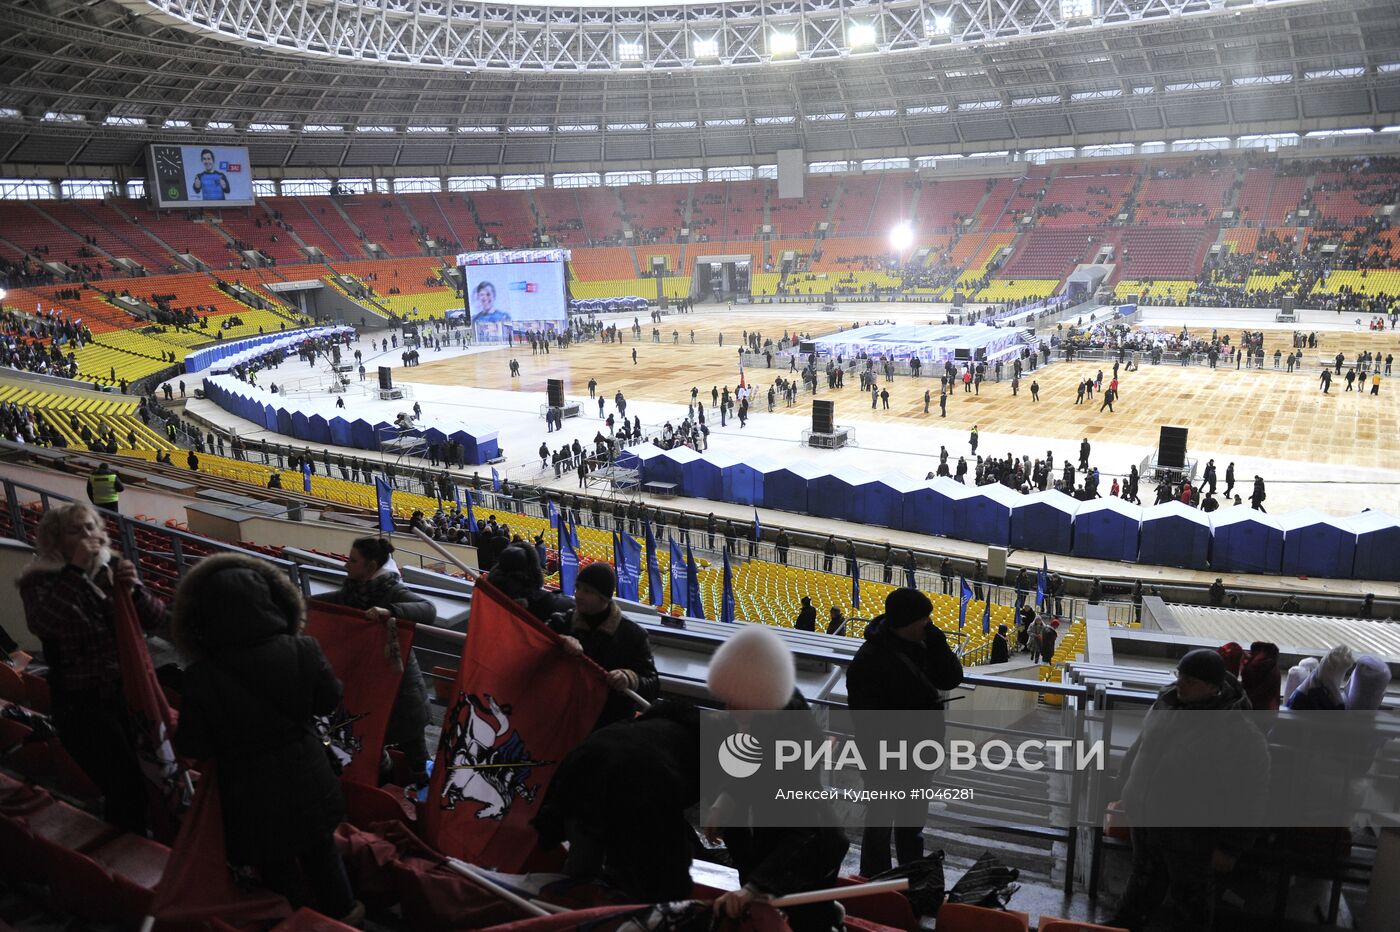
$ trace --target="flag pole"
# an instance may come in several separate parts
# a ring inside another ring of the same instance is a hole
[[[549,911],[477,872],[473,866],[454,857],[447,857],[446,864],[451,870],[467,878],[491,893],[503,899],[532,916],[539,917],[551,915]]]
[[[412,528],[413,533],[440,555],[466,574],[467,578],[474,582],[480,578],[482,574],[478,571],[470,568],[460,559],[448,551],[419,528]]]
[[[883,881],[798,893],[780,897],[768,901],[768,905],[781,908],[835,900],[874,895],[907,890],[910,882],[906,877],[892,880]]]
[[[155,916],[147,914],[144,918],[140,927],[140,932],[152,932],[155,922],[157,921]]]

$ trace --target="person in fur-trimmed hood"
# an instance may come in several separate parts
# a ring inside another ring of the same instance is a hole
[[[205,558],[184,577],[174,599],[172,632],[186,664],[176,748],[182,755],[216,765],[229,861],[255,867],[266,886],[286,896],[295,905],[310,904],[327,916],[358,918],[364,908],[355,902],[332,835],[344,812],[339,784],[312,719],[335,712],[341,701],[343,689],[314,638],[301,634],[307,613],[301,593],[281,570],[251,555],[227,553]]]

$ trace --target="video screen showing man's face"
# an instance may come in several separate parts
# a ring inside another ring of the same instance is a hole
[[[509,314],[502,308],[497,306],[497,294],[494,283],[483,281],[478,284],[473,293],[473,298],[475,306],[474,320],[478,322],[489,322],[509,319]]]
[[[215,159],[212,151],[207,149],[202,151],[201,156],[201,163],[205,172],[211,172],[215,171]]]

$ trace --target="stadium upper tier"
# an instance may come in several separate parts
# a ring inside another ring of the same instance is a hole
[[[508,249],[555,241],[573,250],[571,287],[576,298],[656,294],[647,276],[662,259],[668,297],[684,297],[699,256],[749,254],[755,294],[898,291],[950,298],[953,287],[989,303],[1053,293],[1078,263],[1111,263],[1110,286],[1128,282],[1150,301],[1255,304],[1285,295],[1389,294],[1388,277],[1326,278],[1330,272],[1394,268],[1400,245],[1384,214],[1400,197],[1400,158],[1261,160],[1222,155],[1062,162],[1033,167],[1025,176],[934,180],[908,171],[810,177],[802,198],[781,198],[772,179],[597,188],[265,198],[251,208],[155,214],[131,199],[22,202],[0,216],[0,267],[13,287],[64,283],[110,281],[138,266],[149,275],[98,288],[128,292],[148,304],[195,308],[214,316],[237,314],[248,324],[247,308],[192,271],[187,256],[256,291],[297,263],[296,276],[324,278],[333,269],[367,284],[387,308],[403,316],[441,316],[457,300],[438,273],[455,252],[495,242]],[[66,303],[36,287],[43,302],[85,319],[96,333],[133,326],[133,313],[87,288]],[[904,222],[912,229],[913,245],[896,255],[888,242],[891,229]],[[260,252],[267,267],[249,270]],[[199,342],[195,334],[165,342]]]

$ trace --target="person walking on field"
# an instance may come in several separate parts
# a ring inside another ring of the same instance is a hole
[[[976,455],[979,437],[978,427],[975,423],[971,428],[969,441],[972,455]]]
[[[1033,402],[1038,402],[1040,387],[1037,381],[1033,381],[1030,387],[1031,397]]]

